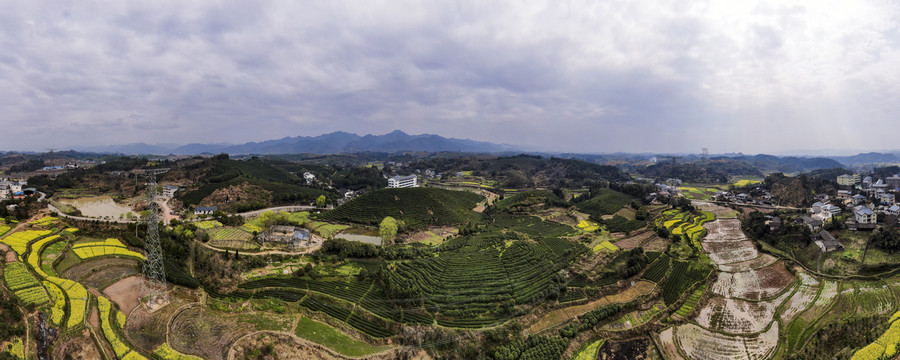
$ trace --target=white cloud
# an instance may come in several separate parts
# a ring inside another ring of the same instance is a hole
[[[395,129],[572,151],[695,151],[703,146],[715,151],[775,152],[786,149],[827,147],[894,148],[900,88],[898,4],[891,1],[643,1],[584,1],[312,2],[276,1],[242,2],[21,2],[9,4],[0,18],[0,96],[3,129],[22,135],[4,139],[1,148],[40,149],[49,146],[137,142],[241,142],[343,130],[360,133],[382,133]],[[846,135],[872,126],[889,128],[862,136]]]

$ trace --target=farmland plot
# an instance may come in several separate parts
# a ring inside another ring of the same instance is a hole
[[[786,322],[791,321],[796,315],[810,307],[813,303],[819,290],[819,285],[813,286],[801,284],[800,288],[791,297],[786,303],[783,311],[781,314],[781,318]]]
[[[838,294],[838,282],[825,280],[821,287],[821,289],[818,296],[808,311],[805,312],[801,315],[806,322],[810,323],[823,314],[825,310],[827,310]]]
[[[747,336],[730,336],[710,331],[693,324],[688,324],[677,328],[675,336],[677,342],[688,357],[692,359],[702,360],[741,359],[767,359],[775,349],[778,343],[778,327],[775,323],[766,331],[759,334]]]
[[[856,282],[857,290],[858,291],[856,301],[858,308],[857,312],[874,315],[885,315],[893,312],[893,296],[889,287],[883,283],[879,282]]]
[[[665,359],[674,360],[685,360],[678,351],[677,346],[675,342],[674,326],[666,329],[659,333],[658,338],[659,347],[664,356]]]
[[[703,241],[710,242],[721,242],[740,241],[747,240],[740,227],[740,220],[734,219],[720,219],[716,221],[706,223],[703,225],[707,230],[707,234]]]
[[[792,276],[783,263],[779,262],[760,269],[733,273],[719,273],[718,278],[711,288],[712,292],[718,295],[728,298],[737,298],[751,300],[761,300],[775,296],[792,284],[793,280]]]
[[[703,241],[702,245],[704,249],[709,255],[710,259],[718,265],[736,263],[754,259],[760,256],[753,242],[748,240],[743,241],[711,242]]]
[[[759,257],[746,261],[728,264],[721,264],[718,266],[720,271],[725,272],[743,272],[763,268],[776,263],[779,259],[767,254],[761,254]]]
[[[715,297],[710,300],[697,316],[695,320],[698,324],[708,329],[735,334],[749,334],[764,330],[771,322],[780,302],[780,298],[773,301],[752,302],[748,301]]]

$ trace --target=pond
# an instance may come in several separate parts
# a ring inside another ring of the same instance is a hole
[[[103,217],[118,218],[122,213],[126,214],[133,211],[130,207],[118,204],[109,196],[96,196],[98,197],[81,198],[70,200],[64,200],[60,202],[74,206],[84,215],[82,216],[91,217]]]
[[[382,245],[382,238],[375,236],[365,235],[346,233],[340,233],[334,236],[336,238],[367,243],[375,245]]]

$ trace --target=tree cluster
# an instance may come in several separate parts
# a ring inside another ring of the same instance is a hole
[[[374,245],[355,241],[351,241],[343,239],[328,239],[323,242],[322,249],[324,252],[338,255],[345,258],[370,258],[379,256],[379,249]]]

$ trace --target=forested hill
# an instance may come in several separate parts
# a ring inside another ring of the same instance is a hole
[[[163,179],[170,182],[190,184],[187,189],[179,192],[177,196],[186,205],[225,206],[224,210],[237,212],[251,210],[284,203],[311,203],[320,195],[331,197],[337,196],[322,188],[307,186],[304,179],[290,172],[274,166],[270,160],[256,159],[240,161],[230,159],[226,156],[221,155],[175,167],[170,172],[163,175]]]
[[[698,161],[687,163],[681,163],[661,162],[647,167],[641,171],[642,175],[649,178],[664,180],[670,178],[678,178],[688,182],[721,183],[727,183],[730,177],[735,176],[761,176],[762,172],[745,161],[735,160],[725,158],[721,158],[704,162]]]
[[[840,163],[831,159],[823,158],[780,157],[769,155],[756,155],[754,156],[726,157],[716,157],[706,161],[701,160],[684,162],[678,162],[662,161],[638,170],[643,176],[656,179],[663,180],[670,178],[678,178],[688,182],[723,183],[727,182],[730,177],[741,176],[759,176],[770,173],[800,173],[823,169],[843,168]]]
[[[613,182],[629,181],[630,177],[615,166],[594,164],[578,160],[566,159],[533,155],[519,155],[502,157],[490,156],[478,156],[434,158],[419,160],[409,164],[410,168],[430,169],[447,174],[462,171],[471,171],[474,176],[484,176],[499,180],[501,186],[506,188],[563,187],[579,187],[600,181]]]

